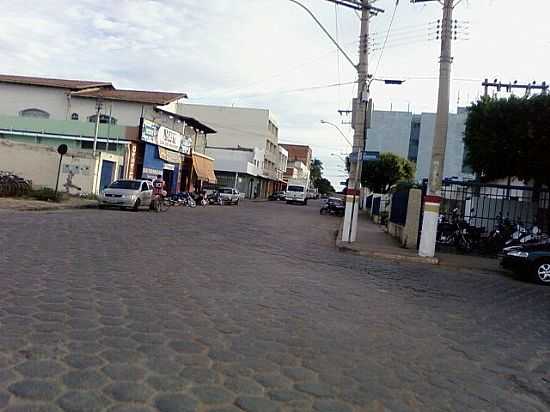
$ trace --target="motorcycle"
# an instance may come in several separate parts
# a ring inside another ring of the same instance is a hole
[[[345,212],[345,203],[341,199],[337,198],[329,198],[326,203],[321,206],[320,213],[321,215],[326,214],[337,216],[344,216]]]

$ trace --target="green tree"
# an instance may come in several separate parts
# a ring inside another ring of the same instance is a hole
[[[411,181],[414,175],[415,169],[414,164],[408,160],[392,153],[382,153],[378,160],[364,162],[362,172],[362,184],[375,193],[387,193],[392,185],[402,181]]]
[[[485,98],[470,106],[466,126],[464,140],[466,153],[465,162],[483,180],[492,180],[514,176],[527,181],[534,179],[536,184],[550,184],[550,174],[546,165],[550,151],[550,96],[537,95],[531,98],[524,98],[512,97],[505,99],[495,99]]]
[[[324,178],[320,178],[315,182],[315,186],[318,190],[320,194],[328,194],[336,192],[334,188],[328,179]]]
[[[314,183],[322,177],[322,173],[324,168],[321,160],[315,158],[311,161],[310,168],[310,181]]]

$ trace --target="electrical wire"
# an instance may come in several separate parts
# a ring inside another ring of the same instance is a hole
[[[375,72],[374,70],[373,78],[376,77],[379,68],[381,63],[386,45],[388,40],[391,33],[392,26],[395,19],[397,8],[400,0],[396,0],[395,6],[392,15],[384,43],[381,50],[376,67]]]

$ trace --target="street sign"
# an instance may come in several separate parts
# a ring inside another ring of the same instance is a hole
[[[379,152],[365,151],[363,151],[359,157],[361,161],[369,161],[378,160],[379,158]],[[354,162],[357,160],[358,156],[357,157],[357,152],[354,152],[349,155],[350,161]]]

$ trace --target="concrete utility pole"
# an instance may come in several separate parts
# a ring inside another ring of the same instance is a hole
[[[99,99],[96,103],[96,116],[95,129],[93,145],[93,155],[94,159],[96,157],[97,147],[97,143],[99,131],[100,117],[102,107],[102,103]]]
[[[357,235],[357,228],[358,212],[360,200],[360,185],[364,147],[366,138],[366,121],[367,107],[369,98],[368,91],[368,45],[370,14],[370,0],[364,0],[361,15],[361,24],[359,54],[359,63],[357,67],[358,75],[358,91],[357,98],[353,106],[355,123],[353,124],[354,134],[348,188],[346,192],[346,204],[342,235],[342,241],[349,242],[355,242]]]
[[[441,200],[441,189],[444,170],[445,154],[447,140],[451,78],[452,54],[452,18],[456,0],[443,0],[443,13],[441,43],[440,72],[439,82],[438,103],[432,152],[431,167],[428,182],[428,191],[425,197],[422,230],[419,251],[419,256],[430,257],[435,256],[435,250],[437,230]],[[457,4],[462,1],[458,0]]]

